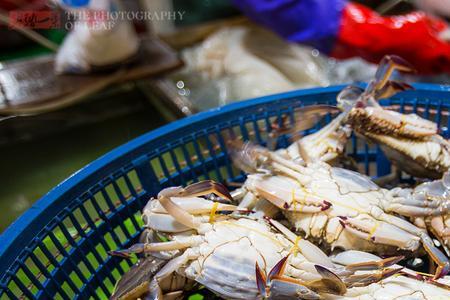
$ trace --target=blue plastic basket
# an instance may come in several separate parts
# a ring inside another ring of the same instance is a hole
[[[0,238],[0,298],[36,298],[40,299],[103,298],[110,296],[115,283],[133,262],[106,255],[107,251],[130,246],[137,238],[141,229],[140,211],[148,199],[164,187],[172,185],[185,185],[191,182],[206,179],[214,179],[222,182],[243,181],[243,174],[233,167],[227,153],[222,133],[231,129],[245,139],[264,144],[271,124],[278,117],[286,115],[294,122],[294,108],[319,103],[334,104],[336,95],[344,86],[326,88],[303,90],[269,96],[233,104],[180,120],[144,135],[114,150],[90,164],[60,184],[35,204],[4,232]],[[450,87],[418,84],[415,91],[404,92],[382,103],[406,112],[410,111],[437,122],[444,137],[449,136]],[[379,149],[352,138],[348,150],[366,173],[375,176],[387,174],[391,168]],[[287,146],[287,137],[280,137],[279,147]],[[327,117],[316,129],[331,118]]]

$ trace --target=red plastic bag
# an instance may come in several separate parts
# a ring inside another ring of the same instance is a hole
[[[350,3],[344,9],[335,46],[331,54],[334,58],[347,58],[355,56],[360,56],[369,61],[376,63],[386,54],[395,54],[401,56],[415,66],[420,73],[438,73],[445,72],[450,73],[450,43],[440,39],[439,35],[449,27],[444,21],[431,17],[422,12],[414,12],[407,15],[384,17],[364,6]]]

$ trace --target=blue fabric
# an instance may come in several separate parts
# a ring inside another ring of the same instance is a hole
[[[66,5],[69,6],[74,7],[74,8],[87,6],[89,4],[90,0],[65,0],[61,1]]]
[[[289,41],[303,43],[310,45],[324,52],[329,53],[333,46],[335,38],[338,33],[341,16],[347,0],[232,0],[234,4],[238,8],[251,19],[260,24],[274,31]]]

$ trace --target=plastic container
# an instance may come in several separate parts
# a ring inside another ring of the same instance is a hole
[[[239,136],[264,144],[271,123],[279,116],[286,115],[294,122],[293,112],[296,107],[318,103],[334,103],[337,94],[344,86],[303,90],[274,95],[237,103],[195,115],[170,124],[148,133],[114,150],[88,165],[60,184],[37,202],[0,236],[0,298],[36,298],[41,299],[104,298],[110,295],[115,283],[133,262],[106,255],[107,251],[130,246],[137,238],[141,229],[140,211],[148,199],[164,187],[174,185],[185,185],[191,182],[211,178],[222,182],[243,181],[244,175],[233,167],[227,153],[222,133],[231,129]],[[406,112],[415,112],[438,123],[444,136],[449,137],[450,86],[417,84],[415,91],[405,92],[381,103]],[[390,169],[389,163],[378,149],[352,137],[347,151],[360,163],[362,171],[373,176],[386,175]],[[288,137],[280,137],[278,146],[287,146]],[[331,117],[326,117],[315,129],[329,121]]]

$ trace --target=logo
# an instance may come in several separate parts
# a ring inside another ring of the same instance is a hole
[[[53,11],[10,11],[9,16],[10,21],[8,26],[11,28],[19,28],[42,29],[55,29],[61,27],[61,18],[59,14]]]

